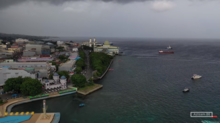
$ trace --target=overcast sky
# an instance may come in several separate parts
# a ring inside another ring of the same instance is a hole
[[[205,38],[220,39],[220,0],[143,0],[0,0],[0,32],[4,33],[25,34],[29,35],[56,36],[81,37],[124,37],[157,38],[197,38],[201,39]]]

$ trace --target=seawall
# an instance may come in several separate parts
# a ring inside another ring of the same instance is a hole
[[[56,97],[63,96],[75,93],[77,92],[75,90],[74,92],[70,92],[66,93],[53,96],[49,97],[51,96],[45,97],[34,99],[29,100],[15,103],[11,104],[10,105],[6,107],[8,113],[10,113],[12,108],[17,105],[18,105],[31,102],[45,99],[52,98]]]

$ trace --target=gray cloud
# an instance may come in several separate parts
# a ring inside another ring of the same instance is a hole
[[[0,0],[0,9],[3,9],[8,7],[11,6],[19,4],[30,1],[39,2],[45,2],[49,3],[53,5],[61,5],[67,2],[71,2],[82,1],[97,1],[110,2],[114,2],[124,4],[124,3],[137,2],[151,1],[155,1],[153,0]]]

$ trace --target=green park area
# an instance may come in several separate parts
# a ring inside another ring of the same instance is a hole
[[[39,80],[30,78],[31,77],[27,77],[23,78],[21,77],[17,77],[15,78],[11,78],[7,79],[5,83],[4,88],[3,88],[5,92],[14,91],[20,93],[21,93],[25,96],[34,96],[39,94],[42,93],[42,88],[43,86]]]
[[[91,65],[93,69],[93,70],[97,70],[96,74],[95,72],[93,76],[95,78],[102,76],[102,75],[106,70],[108,67],[110,63],[113,58],[114,57],[101,52],[92,52],[91,54],[90,52],[90,57]]]

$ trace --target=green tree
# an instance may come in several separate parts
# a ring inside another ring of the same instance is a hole
[[[110,63],[113,58],[113,57],[104,53],[100,52],[92,52],[91,54],[90,52],[90,57],[91,65],[94,70],[98,70],[97,71],[95,75],[96,76],[101,76],[106,70]]]
[[[58,57],[60,61],[64,61],[68,58],[64,55],[61,55]]]
[[[58,71],[59,64],[58,66],[55,61],[50,61],[50,63],[53,63],[51,64],[56,66],[56,71]]]
[[[0,96],[0,104],[4,103],[3,102],[3,100]]]
[[[76,67],[76,69],[74,71],[75,73],[80,74],[82,72],[82,68],[80,67]]]
[[[88,86],[90,86],[94,85],[93,79],[92,76],[89,80]]]
[[[34,79],[27,77],[23,83],[22,83],[21,87],[21,91],[23,95],[27,95],[34,96],[42,92],[42,86],[43,86],[39,80],[35,79]]]
[[[76,61],[76,65],[79,67],[85,67],[86,65],[84,60],[83,59],[79,59]]]
[[[81,49],[79,49],[78,53],[79,51],[79,57],[81,57],[83,59],[87,58],[86,57],[86,56],[85,52]]]
[[[85,76],[78,74],[73,74],[75,75],[71,76],[71,80],[74,85],[74,86],[79,87],[84,87],[87,82]]]
[[[23,81],[22,77],[18,77],[16,78],[11,78],[7,79],[5,83],[4,88],[3,88],[5,92],[12,91],[12,90],[20,92],[20,87]]]
[[[51,65],[56,65],[56,63],[57,62],[53,61],[48,62],[53,64]]]

